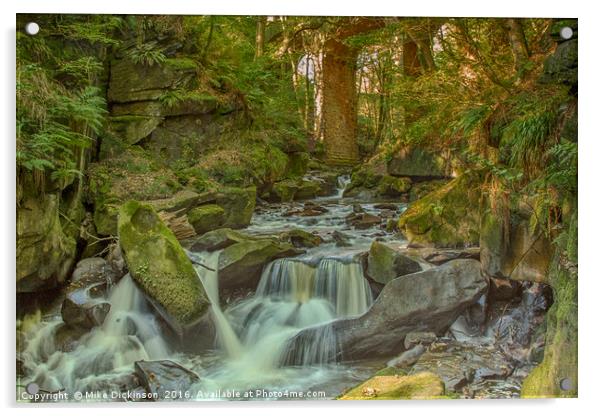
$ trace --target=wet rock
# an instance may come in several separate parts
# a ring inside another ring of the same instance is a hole
[[[336,230],[332,232],[332,237],[335,242],[337,247],[348,247],[352,246],[350,239],[351,237],[337,230]]]
[[[393,197],[398,197],[405,193],[409,192],[412,185],[411,179],[407,178],[399,178],[391,176],[385,175],[381,180],[378,186],[377,190],[378,194],[382,196]]]
[[[278,258],[289,257],[303,253],[303,251],[294,247],[290,244],[278,242],[271,239],[258,239],[236,243],[224,249],[220,256],[219,263],[219,281],[220,291],[244,288],[256,288],[260,278],[263,267],[269,262]]]
[[[380,204],[375,204],[374,207],[375,209],[384,210],[396,211],[398,210],[398,206],[396,204],[392,203],[378,203]]]
[[[352,212],[356,214],[364,213],[365,211],[361,205],[356,203],[352,205]]]
[[[418,344],[405,351],[399,356],[389,361],[387,364],[388,367],[406,368],[411,366],[417,362],[419,358],[426,350],[425,346]]]
[[[312,202],[306,202],[302,208],[297,208],[286,211],[283,215],[284,217],[292,216],[311,217],[323,215],[324,213],[328,212],[328,209]]]
[[[450,176],[449,162],[443,157],[435,153],[416,147],[406,147],[399,150],[391,159],[387,165],[387,172],[391,175],[399,177],[407,177],[420,180],[446,177]]]
[[[54,344],[57,350],[64,352],[70,352],[76,349],[79,345],[80,338],[89,332],[89,330],[81,327],[72,327],[65,324],[61,324],[54,332]]]
[[[293,229],[286,232],[280,235],[280,240],[291,243],[294,247],[299,248],[311,248],[319,246],[323,241],[321,237],[319,236],[300,229]]]
[[[113,268],[109,265],[105,259],[96,257],[81,260],[77,265],[75,271],[73,272],[70,285],[66,288],[66,296],[61,308],[61,315],[65,323],[72,328],[90,329],[94,327],[102,325],[103,322],[110,309],[110,304],[100,298],[106,295],[108,289],[118,280]]]
[[[351,226],[357,229],[366,229],[380,225],[382,219],[379,217],[365,212],[363,213],[353,213],[346,217],[346,222]]]
[[[78,293],[73,293],[64,300],[61,311],[61,315],[65,323],[71,327],[75,328],[90,329],[97,326],[101,326],[109,312],[111,306],[109,302],[96,300],[91,300],[86,298]]]
[[[218,228],[222,225],[225,219],[225,212],[223,208],[215,204],[210,204],[204,205],[192,209],[187,214],[189,223],[192,225],[196,233],[200,235]]]
[[[436,334],[432,332],[411,332],[406,335],[404,342],[404,348],[409,349],[416,345],[423,345],[427,346],[435,342],[436,338]]]
[[[441,379],[431,372],[424,372],[408,376],[392,375],[378,375],[373,377],[341,396],[338,400],[374,400],[415,399],[419,400],[441,398],[445,393],[444,385]]]
[[[332,330],[336,336],[338,348],[337,358],[344,361],[372,357],[386,357],[401,349],[406,335],[413,331],[428,331],[440,334],[446,330],[466,308],[478,300],[487,288],[487,282],[481,274],[479,261],[471,260],[455,260],[438,267],[398,278],[391,281],[385,286],[373,305],[365,314],[359,317],[340,320],[304,330],[291,339],[289,348],[296,353],[288,355],[296,360],[304,355],[296,351],[297,343],[308,337],[315,336],[327,330]],[[415,316],[421,316],[418,321]]]
[[[223,249],[233,244],[254,239],[254,237],[229,228],[222,228],[204,233],[202,236],[194,238],[183,243],[192,251],[200,252],[205,251],[214,251]]]
[[[385,284],[394,279],[401,276],[417,272],[421,270],[421,266],[415,261],[387,245],[378,241],[373,241],[370,248],[367,263],[368,264],[367,271],[368,276],[377,282]]]
[[[164,398],[167,392],[182,392],[191,391],[192,386],[200,381],[199,376],[195,373],[172,361],[168,360],[162,360],[160,361],[136,361],[134,365],[136,375],[140,383],[147,393],[152,394],[158,394],[159,398]]]
[[[121,246],[117,243],[113,243],[109,248],[108,253],[106,257],[107,265],[108,263],[118,277],[124,276],[127,272],[127,266],[121,250]]]
[[[210,304],[191,262],[174,235],[161,220],[152,207],[135,201],[130,201],[121,206],[119,217],[119,240],[129,270],[134,280],[142,290],[155,308],[178,334],[183,334],[185,329],[199,320]]]
[[[520,290],[520,284],[517,282],[512,280],[497,278],[490,278],[489,281],[490,281],[489,296],[492,301],[508,301],[513,299],[519,294]]]

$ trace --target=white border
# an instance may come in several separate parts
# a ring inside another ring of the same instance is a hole
[[[157,14],[248,14],[339,15],[464,16],[579,17],[580,56],[579,173],[580,195],[579,214],[580,231],[579,362],[579,399],[412,402],[369,403],[365,402],[334,403],[312,402],[280,403],[218,403],[195,405],[178,404],[176,411],[196,414],[235,413],[247,415],[328,413],[362,414],[379,413],[433,413],[441,415],[465,415],[472,412],[490,415],[505,415],[517,413],[574,415],[600,407],[600,368],[602,341],[599,315],[602,292],[602,275],[598,273],[600,252],[600,175],[602,152],[600,140],[602,106],[598,105],[602,94],[599,75],[602,70],[600,44],[602,37],[598,30],[602,18],[593,1],[583,2],[564,0],[527,1],[523,0],[483,1],[438,0],[418,1],[385,0],[343,1],[312,0],[218,0],[109,0],[86,2],[79,0],[21,0],[16,4],[2,3],[3,36],[2,77],[3,98],[1,111],[3,135],[0,139],[1,147],[2,202],[3,235],[0,256],[4,272],[1,276],[3,301],[2,325],[5,341],[0,343],[4,360],[0,396],[5,405],[14,409],[14,341],[15,197],[14,189],[15,73],[15,13],[118,13]],[[28,413],[38,410],[47,415],[84,414],[105,414],[114,410],[98,405],[84,408],[75,406],[64,408],[45,406],[41,409],[21,406],[19,410]],[[165,414],[170,405],[137,405],[135,411],[146,415]]]

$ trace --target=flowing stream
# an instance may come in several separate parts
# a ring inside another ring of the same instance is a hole
[[[189,253],[196,261],[208,267],[194,266],[211,302],[212,317],[216,330],[215,349],[188,354],[171,351],[162,335],[161,329],[146,300],[128,274],[109,293],[110,311],[103,325],[82,336],[72,348],[58,345],[65,328],[59,315],[50,316],[30,328],[24,335],[21,357],[27,376],[21,383],[35,382],[47,391],[108,390],[123,388],[130,380],[134,361],[171,359],[198,373],[202,381],[194,388],[202,392],[260,389],[267,394],[259,398],[287,398],[273,393],[321,391],[323,395],[310,398],[330,398],[367,377],[375,369],[374,364],[367,363],[353,367],[336,364],[333,359],[336,349],[334,336],[327,331],[308,341],[295,353],[292,362],[302,364],[294,366],[284,365],[291,358],[287,346],[290,339],[303,329],[337,319],[363,314],[372,305],[373,295],[356,255],[365,250],[375,235],[386,235],[379,228],[356,230],[346,224],[344,217],[352,212],[352,207],[341,200],[344,186],[349,182],[349,177],[340,177],[338,194],[329,198],[319,198],[314,201],[327,209],[323,214],[310,219],[286,214],[301,203],[274,204],[256,213],[247,232],[254,234],[272,233],[297,227],[322,235],[327,243],[298,257],[276,260],[266,265],[255,293],[222,309],[219,297],[219,277],[217,271],[220,252]],[[329,237],[333,231],[345,232],[349,239],[350,247],[337,247]],[[368,212],[378,213],[373,204],[363,204],[362,208]],[[214,399],[223,398],[220,394],[196,396]]]

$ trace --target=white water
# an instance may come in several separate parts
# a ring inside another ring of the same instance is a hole
[[[116,389],[120,384],[120,379],[132,373],[134,362],[140,360],[155,360],[170,357],[169,349],[162,336],[155,318],[150,312],[143,295],[135,285],[130,276],[126,275],[112,290],[108,299],[111,304],[111,309],[102,326],[94,329],[79,340],[77,348],[68,352],[59,351],[55,337],[63,322],[59,318],[50,323],[42,322],[25,333],[25,348],[20,357],[30,376],[25,382],[36,382],[43,390],[54,391],[64,389],[69,392],[96,389]]]

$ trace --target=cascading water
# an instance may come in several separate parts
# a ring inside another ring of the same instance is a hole
[[[351,176],[348,174],[344,174],[346,175],[342,175],[337,178],[337,186],[338,184],[337,191],[337,197],[338,199],[342,198],[345,190],[347,186],[351,181]]]
[[[359,264],[330,258],[320,260],[316,266],[300,260],[287,258],[273,261],[264,270],[255,294],[227,309],[223,315],[240,340],[241,354],[234,357],[225,347],[228,357],[205,376],[205,386],[243,389],[258,385],[267,386],[271,384],[277,386],[284,380],[290,380],[295,371],[304,373],[301,377],[318,378],[326,371],[339,371],[327,368],[332,364],[336,348],[334,335],[326,331],[308,342],[301,354],[308,359],[300,361],[301,367],[296,369],[282,366],[288,354],[289,341],[301,330],[339,318],[363,313],[370,307],[372,300],[371,292]],[[224,325],[215,314],[217,327]],[[203,256],[209,268],[212,263]],[[199,270],[206,277],[209,273]],[[224,330],[217,328],[218,333]]]
[[[20,357],[30,377],[24,382],[36,382],[43,390],[56,391],[64,389],[69,392],[87,390],[119,390],[120,379],[132,373],[132,363],[139,360],[152,360],[168,358],[170,353],[154,317],[148,308],[147,302],[128,274],[112,289],[109,298],[111,308],[102,326],[95,328],[80,339],[77,348],[71,351],[61,351],[56,341],[62,326],[62,321],[58,319],[51,323],[42,322],[25,333],[25,348]]]

